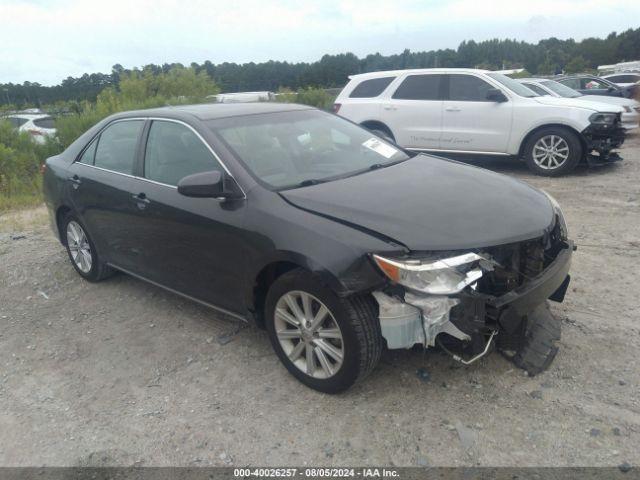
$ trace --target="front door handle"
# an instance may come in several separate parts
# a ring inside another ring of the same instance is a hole
[[[387,105],[383,107],[385,111],[386,110],[389,111],[393,111],[397,110],[397,107],[391,105]]]
[[[73,175],[73,176],[68,178],[69,181],[73,184],[73,188],[76,189],[79,187],[82,182],[78,175]]]
[[[132,197],[137,204],[138,208],[142,210],[146,208],[146,207],[150,202],[145,193],[141,193],[137,194],[133,194]]]
[[[461,111],[461,109],[457,107],[446,107],[445,110],[449,112],[457,112]]]

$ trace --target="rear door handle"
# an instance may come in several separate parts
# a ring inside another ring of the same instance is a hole
[[[446,106],[445,111],[452,112],[457,112],[461,111],[461,109],[457,107],[447,107]]]
[[[144,209],[150,202],[145,193],[140,193],[138,194],[133,194],[132,197],[137,204],[138,208],[140,209]]]
[[[383,107],[384,109],[389,111],[393,111],[397,110],[397,107],[389,105],[387,105]]]
[[[78,175],[73,175],[73,176],[68,178],[68,182],[69,181],[73,184],[73,188],[76,189],[79,187],[82,182]]]

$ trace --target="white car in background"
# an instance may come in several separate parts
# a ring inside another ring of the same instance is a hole
[[[51,136],[55,135],[56,131],[54,123],[54,118],[49,115],[40,113],[13,113],[1,117],[0,120],[7,120],[15,128],[21,131],[29,133],[34,141],[41,144],[45,142],[45,138]]]
[[[640,73],[636,72],[619,72],[606,75],[602,75],[601,77],[610,81],[621,87],[625,87],[640,83]]]
[[[536,93],[542,96],[548,95],[553,97],[572,98],[589,103],[593,102],[616,105],[624,109],[622,116],[622,126],[627,130],[631,130],[639,127],[640,117],[640,103],[635,100],[626,98],[610,96],[590,95],[584,95],[573,89],[553,80],[542,78],[525,78],[517,80],[532,90]]]
[[[555,176],[567,173],[584,159],[590,164],[608,163],[621,158],[613,151],[624,142],[624,130],[621,126],[622,108],[609,104],[577,102],[573,99],[540,96],[520,83],[500,73],[473,69],[419,69],[375,72],[351,76],[350,81],[337,97],[334,112],[394,142],[407,150],[482,155],[507,156],[524,159],[533,172],[540,175]]]

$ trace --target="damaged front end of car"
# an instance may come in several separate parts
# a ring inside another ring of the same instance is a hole
[[[542,236],[527,241],[464,252],[442,252],[437,255],[393,259],[373,254],[373,260],[390,281],[383,289],[372,292],[379,306],[379,316],[382,334],[391,349],[410,348],[417,344],[427,347],[439,346],[460,362],[470,364],[487,354],[497,345],[498,349],[532,374],[538,373],[548,366],[557,350],[554,342],[559,339],[559,324],[547,309],[547,299],[562,302],[570,280],[569,271],[574,244],[568,239],[564,219],[554,200],[550,197],[556,211],[554,222]],[[543,358],[531,358],[525,350],[529,347],[544,353]],[[533,338],[541,329],[548,338]],[[544,346],[534,344],[541,341]]]
[[[621,146],[624,142],[626,133],[623,126],[620,113],[595,113],[590,118],[590,124],[586,129],[582,131],[582,137],[586,148],[585,150],[587,163],[591,166],[603,165],[622,160],[622,158],[618,153],[613,151]]]

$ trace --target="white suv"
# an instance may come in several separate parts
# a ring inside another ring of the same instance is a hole
[[[512,156],[524,159],[531,170],[540,175],[554,176],[570,172],[583,158],[591,164],[607,163],[621,158],[611,151],[624,142],[624,132],[620,124],[622,108],[611,105],[592,103],[586,106],[567,98],[542,97],[511,78],[498,73],[472,69],[418,69],[367,73],[353,76],[337,98],[334,107],[336,113],[390,139],[407,150],[440,152],[459,154],[479,154]]]

